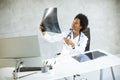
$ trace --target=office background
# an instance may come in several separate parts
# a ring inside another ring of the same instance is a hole
[[[101,49],[118,56],[120,55],[120,35],[119,37],[120,31],[120,23],[119,25],[120,17],[120,1],[118,0],[73,0],[75,1],[71,0],[0,0],[0,38],[13,37],[24,36],[33,35],[37,34],[37,28],[39,24],[41,21],[44,11],[45,8],[53,7],[57,7],[58,11],[58,20],[62,31],[64,31],[70,28],[72,21],[76,14],[81,13],[82,13],[88,16],[89,22],[89,26],[91,30],[91,44],[90,49]],[[4,65],[3,60],[0,61],[1,65]]]

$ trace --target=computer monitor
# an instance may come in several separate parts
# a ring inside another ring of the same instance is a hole
[[[37,35],[33,35],[31,36],[26,36],[18,37],[8,38],[4,38],[0,39],[0,58],[4,59],[7,58],[5,59],[10,59],[25,58],[36,57],[40,57],[40,50],[38,36]]]

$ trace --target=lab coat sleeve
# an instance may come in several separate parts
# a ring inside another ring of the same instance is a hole
[[[40,32],[38,28],[38,36],[43,39],[49,42],[54,42],[63,40],[64,36],[66,36],[66,32],[63,32],[59,34],[56,33],[55,35],[50,35],[50,34],[46,32],[47,33],[43,36],[41,32],[41,30]]]
[[[56,34],[52,36],[47,33],[44,35],[44,38],[49,42],[54,42],[58,41],[63,40],[64,34],[65,33],[57,34]]]

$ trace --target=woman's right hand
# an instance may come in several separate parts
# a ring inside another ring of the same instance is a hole
[[[43,36],[44,36],[46,32],[45,33],[44,29],[42,22],[39,26],[39,30],[40,30]]]

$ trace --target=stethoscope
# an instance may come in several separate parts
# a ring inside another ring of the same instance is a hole
[[[67,35],[66,39],[67,38],[71,39],[71,35],[73,31],[71,29],[71,32]],[[80,46],[80,38],[81,34],[80,32],[78,40],[77,45]]]

